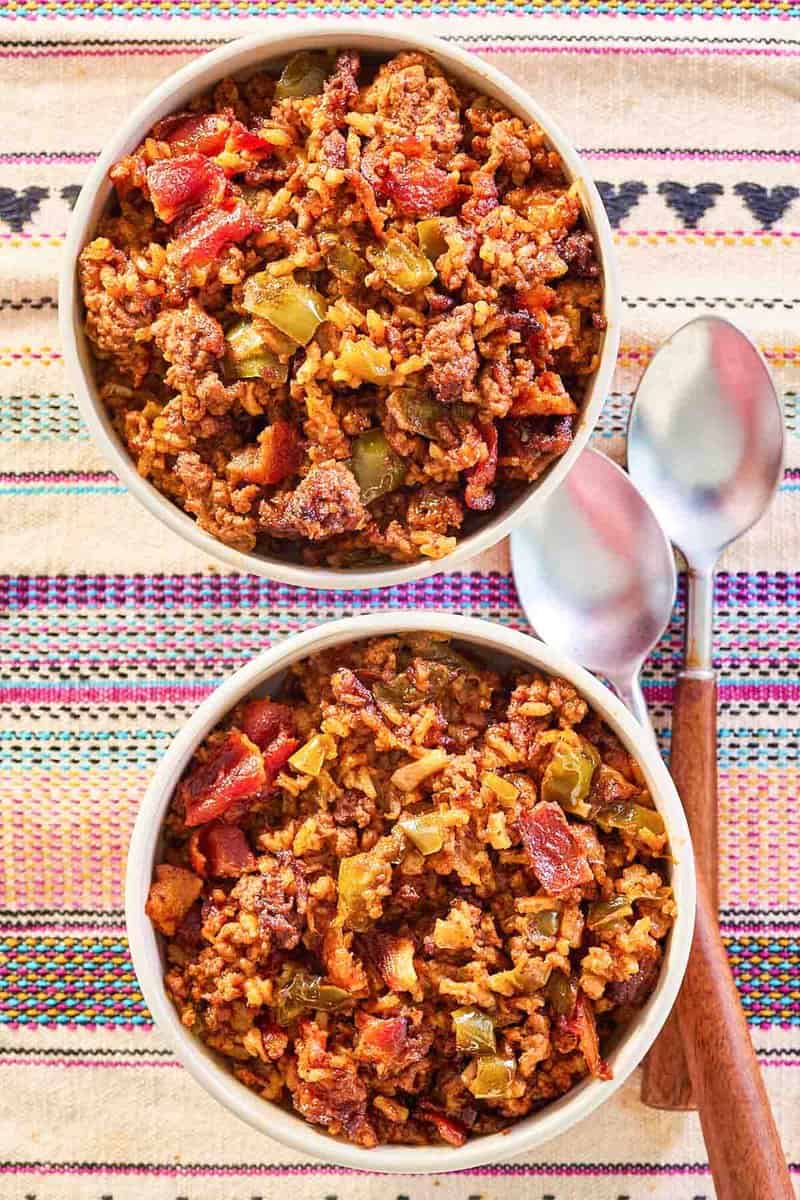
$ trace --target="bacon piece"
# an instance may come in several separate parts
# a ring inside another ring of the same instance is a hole
[[[421,217],[438,212],[455,204],[460,191],[459,185],[444,171],[434,165],[413,160],[395,168],[389,167],[382,179],[384,191],[393,201],[399,213],[404,216]]]
[[[281,729],[276,736],[263,751],[263,760],[267,778],[267,786],[270,786],[282,768],[300,744],[299,740],[288,733],[285,729]]]
[[[268,699],[253,699],[244,706],[238,723],[247,737],[261,749],[265,749],[282,728],[293,732],[292,710],[287,706]]]
[[[507,460],[529,479],[535,479],[552,459],[566,452],[573,439],[574,416],[570,415],[513,419],[508,417],[503,424],[503,457]]]
[[[655,987],[660,972],[661,954],[658,952],[640,956],[639,969],[637,973],[622,981],[613,981],[606,986],[605,997],[613,1003],[620,1006],[642,1007]]]
[[[171,147],[179,152],[196,151],[205,155],[214,155],[222,151],[225,146],[232,119],[226,114],[206,114],[176,113],[163,119],[154,126],[153,136],[156,140],[168,142]]]
[[[495,494],[492,488],[496,475],[498,462],[498,433],[494,422],[480,423],[479,429],[487,448],[487,457],[466,472],[466,483],[464,499],[468,508],[478,511],[486,511],[492,508],[495,502]]]
[[[368,220],[377,238],[382,240],[383,234],[384,217],[377,207],[376,194],[371,182],[362,174],[355,170],[351,170],[346,173],[346,178],[364,209]]]
[[[188,911],[178,925],[174,937],[175,943],[188,953],[192,954],[196,953],[202,942],[202,903],[195,903]]]
[[[350,668],[342,667],[335,671],[331,678],[331,686],[333,694],[337,701],[354,708],[361,709],[374,705],[374,697],[368,688]]]
[[[211,758],[196,768],[189,777],[180,784],[179,795],[185,806],[185,824],[191,828],[222,816],[234,803],[252,798],[263,789],[267,781],[267,772],[261,750],[240,731],[234,729],[227,733],[224,740]]]
[[[295,1042],[297,1061],[296,1079],[288,1081],[295,1107],[309,1122],[325,1127],[342,1126],[352,1139],[365,1146],[371,1147],[377,1144],[375,1132],[366,1115],[368,1095],[366,1084],[359,1078],[355,1065],[340,1054],[333,1054],[326,1049],[327,1035],[313,1021],[307,1020],[300,1024],[300,1035]]]
[[[368,981],[363,965],[351,950],[353,934],[344,932],[339,924],[331,923],[324,936],[322,947],[322,960],[331,982],[353,994],[368,992]]]
[[[541,802],[532,809],[524,811],[519,818],[518,825],[524,846],[534,873],[545,891],[554,896],[563,894],[593,880],[593,874],[581,847],[571,831],[562,809],[557,803]]]
[[[607,1080],[612,1078],[611,1068],[601,1057],[594,1013],[591,1003],[583,992],[579,990],[574,1010],[569,1017],[561,1017],[557,1019],[558,1034],[574,1037],[592,1075]]]
[[[408,1020],[404,1017],[379,1018],[363,1014],[360,1020],[356,1018],[359,1029],[358,1040],[355,1049],[356,1059],[384,1068],[394,1065],[401,1057],[406,1044],[408,1032]]]
[[[208,825],[194,831],[190,838],[188,851],[192,867],[201,875],[212,877],[227,876],[236,877],[255,868],[256,862],[244,833],[238,826],[220,822]]]
[[[161,159],[149,166],[146,173],[147,184],[151,201],[159,219],[168,224],[191,209],[204,205],[213,206],[222,200],[228,186],[227,179],[221,168],[203,156],[195,153],[175,158]]]
[[[185,220],[174,243],[179,249],[179,260],[182,266],[187,266],[209,262],[218,257],[226,245],[243,241],[253,233],[260,229],[260,223],[244,202],[237,199],[230,208],[199,209]]]
[[[427,1101],[423,1101],[417,1110],[420,1117],[433,1123],[440,1138],[453,1146],[460,1147],[466,1142],[468,1133],[466,1127],[459,1121],[450,1117],[442,1110],[436,1107]]]
[[[370,956],[387,986],[393,991],[408,991],[413,993],[417,990],[419,981],[414,963],[414,943],[411,938],[374,932],[365,936]]]
[[[145,912],[159,931],[166,936],[172,936],[200,894],[203,884],[199,877],[187,869],[163,863],[156,866],[154,880],[151,884],[145,908]]]
[[[232,484],[237,485],[242,481],[262,485],[276,484],[298,471],[303,458],[302,441],[293,423],[280,419],[275,421],[262,432],[256,445],[249,446],[231,459],[228,469]]]
[[[232,109],[228,108],[219,113],[205,114],[179,113],[165,118],[156,125],[153,131],[154,138],[159,141],[166,141],[175,153],[197,152],[210,158],[224,153],[228,155],[245,154],[249,157],[262,157],[274,151],[274,145],[248,128],[235,117]],[[226,172],[233,175],[248,165],[244,163]]]
[[[243,153],[251,157],[262,157],[273,152],[275,148],[273,144],[254,131],[248,129],[236,119],[232,124],[226,143],[226,150],[235,153]]]

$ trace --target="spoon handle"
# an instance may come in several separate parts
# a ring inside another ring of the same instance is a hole
[[[676,1009],[717,1196],[721,1200],[793,1200],[795,1194],[753,1047],[703,875],[699,871],[695,933],[687,971],[677,1000]]]
[[[707,881],[713,913],[718,909],[716,714],[717,697],[716,678],[712,670],[690,670],[679,675],[674,699],[670,769],[683,803],[691,832],[697,865]],[[674,1011],[662,1030],[645,1063],[641,1094],[643,1102],[657,1109],[684,1110],[696,1108],[686,1058]]]

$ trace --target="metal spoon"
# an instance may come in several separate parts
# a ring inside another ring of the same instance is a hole
[[[536,518],[511,536],[512,564],[523,607],[536,631],[594,669],[618,679],[617,686],[638,713],[642,708],[637,669],[663,626],[657,624],[658,588],[653,583],[650,555],[642,552],[648,526],[641,518],[642,497],[616,468],[604,469],[590,452],[584,452],[559,490],[544,503]],[[699,869],[695,936],[685,979],[676,1006],[680,1029],[679,1051],[685,1047],[717,1195],[726,1200],[793,1200],[794,1192],[705,880]],[[626,496],[632,511],[619,518]],[[617,621],[617,604],[625,609],[626,619]],[[634,576],[634,562],[644,574],[638,582]],[[675,584],[670,565],[669,595]],[[604,648],[606,638],[614,650],[609,655]],[[624,623],[638,633],[625,635]],[[604,613],[609,623],[607,628],[598,618]]]
[[[592,449],[582,452],[563,484],[546,500],[525,526],[511,534],[512,567],[522,606],[540,637],[606,678],[651,734],[652,726],[639,681],[640,668],[669,623],[676,593],[676,574],[672,549],[659,523],[625,472],[608,458]]]
[[[705,875],[714,912],[718,909],[716,682],[712,664],[714,570],[721,551],[756,522],[770,502],[782,475],[784,433],[781,410],[769,372],[755,345],[728,320],[703,316],[682,327],[659,349],[640,382],[628,428],[628,469],[674,544],[682,551],[688,567],[688,608],[684,670],[678,675],[673,704],[671,769],[689,820],[697,862]],[[657,1108],[682,1109],[693,1107],[689,1074],[675,1018],[666,1025],[646,1064],[641,1097]]]

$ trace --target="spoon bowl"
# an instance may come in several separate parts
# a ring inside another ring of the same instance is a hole
[[[642,665],[669,622],[675,596],[676,578],[673,553],[662,527],[625,472],[601,453],[588,449],[582,452],[565,482],[511,538],[512,567],[522,606],[539,637],[608,679],[645,727],[651,727],[637,677]]]
[[[658,349],[639,385],[628,428],[628,466],[633,479],[654,510],[671,541],[680,549],[690,566],[698,571],[712,567],[725,547],[752,526],[765,511],[780,480],[783,460],[784,428],[779,402],[767,367],[757,348],[734,324],[721,318],[705,315],[686,324]]]

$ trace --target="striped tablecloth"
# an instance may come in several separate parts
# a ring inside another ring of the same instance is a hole
[[[759,340],[784,398],[791,438],[784,484],[769,517],[725,558],[717,587],[723,929],[789,1158],[800,1173],[800,990],[798,944],[800,889],[797,806],[798,614],[800,607],[797,414],[800,288],[800,27],[792,0],[511,0],[282,0],[270,6],[250,0],[6,0],[0,11],[3,118],[0,137],[0,485],[2,656],[0,705],[0,1198],[8,1200],[249,1200],[255,1197],[511,1200],[523,1189],[532,1200],[708,1200],[713,1194],[696,1116],[649,1112],[638,1101],[638,1077],[576,1131],[514,1162],[432,1180],[356,1176],[288,1152],[224,1113],[177,1065],[151,1026],[128,959],[121,905],[126,844],[140,796],[160,754],[193,707],[223,676],[269,642],[317,621],[385,605],[448,608],[524,627],[503,547],[461,572],[381,594],[316,593],[229,574],[167,532],[132,501],[87,438],[64,375],[56,329],[55,280],[67,216],[88,166],[118,120],[166,74],[219,42],[292,16],[386,15],[434,29],[508,71],[553,111],[583,150],[609,206],[622,270],[626,323],[618,371],[597,434],[597,445],[618,457],[630,393],[657,341],[695,312],[731,315]],[[645,690],[667,751],[671,690],[681,644],[682,600],[671,629],[646,667]]]

